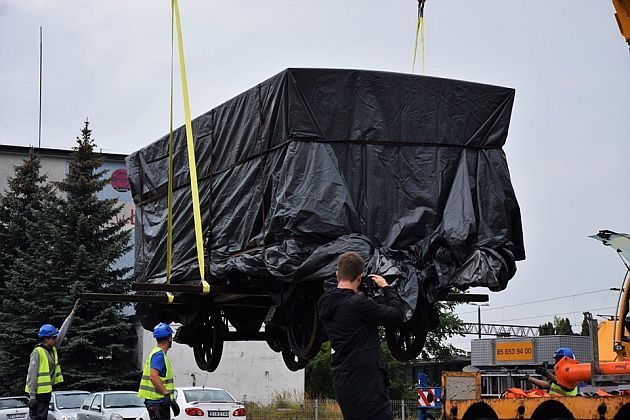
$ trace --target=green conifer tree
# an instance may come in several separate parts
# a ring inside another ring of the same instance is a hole
[[[131,268],[116,266],[117,260],[130,249],[130,232],[124,229],[125,220],[116,221],[122,207],[112,199],[99,199],[98,194],[108,182],[103,176],[101,156],[94,151],[95,146],[87,121],[74,151],[66,179],[55,184],[62,195],[53,198],[43,207],[36,223],[30,223],[27,235],[30,249],[19,252],[12,266],[6,288],[7,296],[0,309],[0,342],[10,340],[12,346],[3,349],[4,363],[0,364],[0,377],[15,379],[9,386],[14,393],[23,390],[29,354],[36,341],[37,329],[42,323],[50,323],[59,327],[71,309],[75,300],[81,292],[123,293],[128,290],[130,282],[125,277]],[[62,387],[88,390],[129,389],[137,385],[139,379],[132,356],[135,344],[135,332],[126,317],[122,314],[123,304],[102,304],[84,303],[79,310],[65,342],[60,345],[59,353],[65,381]]]
[[[108,183],[101,168],[103,159],[96,151],[87,120],[77,142],[67,178],[56,185],[63,195],[59,208],[58,221],[65,232],[57,241],[56,256],[60,262],[58,269],[60,278],[65,280],[69,298],[74,299],[82,292],[111,293],[123,293],[129,290],[130,282],[126,277],[131,267],[117,267],[116,262],[130,249],[130,231],[124,228],[127,220],[117,218],[123,206],[112,199],[99,199],[98,194]],[[122,312],[124,304],[90,303],[82,306],[69,334],[70,340],[63,352],[70,384],[77,388],[90,390],[117,389],[130,389],[136,387],[139,381],[139,374],[136,370],[133,358],[136,336],[132,326]]]
[[[572,335],[574,334],[572,330],[571,322],[568,318],[554,317],[554,323],[555,331],[556,335]]]
[[[10,266],[20,250],[28,247],[26,235],[27,223],[34,220],[34,213],[41,209],[43,203],[52,193],[52,186],[46,182],[47,178],[46,174],[41,174],[41,158],[32,147],[27,157],[23,160],[22,164],[14,168],[15,176],[8,179],[8,188],[0,198],[0,300],[2,296],[1,291],[7,277]]]
[[[549,335],[554,335],[556,334],[554,325],[550,322],[542,323],[539,327],[539,334],[540,336]]]
[[[32,332],[37,331],[42,313],[46,312],[45,304],[33,311],[34,303],[47,289],[40,283],[31,284],[33,278],[38,278],[35,265],[27,282],[23,277],[14,278],[13,267],[22,264],[33,248],[40,245],[40,238],[34,235],[45,222],[41,217],[43,207],[47,206],[54,197],[52,186],[46,182],[46,175],[41,173],[41,159],[34,149],[30,149],[29,154],[19,166],[15,167],[15,176],[8,179],[8,188],[0,199],[0,361],[0,379],[0,395],[14,394],[23,390],[26,372],[25,367],[34,343]]]

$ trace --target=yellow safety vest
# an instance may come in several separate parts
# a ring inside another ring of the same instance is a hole
[[[564,390],[563,388],[558,385],[552,382],[549,393],[550,395],[569,396],[576,396],[577,394],[577,387],[576,387],[569,391]]]
[[[60,365],[58,359],[58,355],[55,347],[52,348],[53,358],[55,364],[54,379],[51,378],[50,372],[50,368],[47,355],[45,349],[38,345],[33,351],[37,351],[39,354],[39,362],[37,382],[37,394],[52,393],[52,386],[57,384],[63,382]],[[27,375],[27,382],[25,388],[25,392],[30,393],[28,383],[30,379]]]
[[[148,400],[158,400],[164,398],[164,395],[157,392],[157,390],[150,379],[150,372],[151,368],[150,365],[152,356],[156,353],[163,351],[161,348],[155,346],[149,355],[145,363],[137,397]],[[164,358],[166,369],[166,377],[159,376],[168,392],[174,391],[174,386],[172,370],[168,359],[165,352],[164,354]]]

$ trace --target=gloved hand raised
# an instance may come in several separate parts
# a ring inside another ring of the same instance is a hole
[[[535,372],[540,375],[543,376],[547,377],[549,373],[548,373],[547,369],[546,369],[542,367],[536,367]]]
[[[76,313],[76,312],[80,306],[81,302],[81,299],[77,299],[74,306],[72,310],[72,313]]]

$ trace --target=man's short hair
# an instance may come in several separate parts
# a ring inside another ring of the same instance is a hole
[[[170,336],[165,336],[167,337],[156,338],[157,343],[162,343],[167,342],[169,341],[169,337],[172,337]]]
[[[364,267],[364,261],[362,257],[358,254],[354,252],[346,252],[340,256],[337,265],[337,270],[338,278],[342,280],[351,281],[355,280],[359,276],[363,273]]]

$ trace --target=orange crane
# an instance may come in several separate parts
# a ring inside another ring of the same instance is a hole
[[[630,275],[626,275],[621,288],[616,313],[612,320],[607,320],[598,324],[588,313],[594,356],[590,363],[580,363],[576,360],[565,357],[555,365],[553,375],[545,376],[566,388],[571,389],[581,383],[585,384],[583,390],[591,396],[543,397],[526,393],[515,398],[481,398],[481,372],[444,372],[442,376],[442,385],[441,396],[444,418],[448,420],[513,419],[533,420],[566,419],[582,420],[603,419],[617,420],[630,419]],[[590,237],[613,249],[620,257],[630,272],[630,235],[603,230]]]
[[[612,0],[616,12],[615,17],[621,33],[630,47],[630,0]]]

